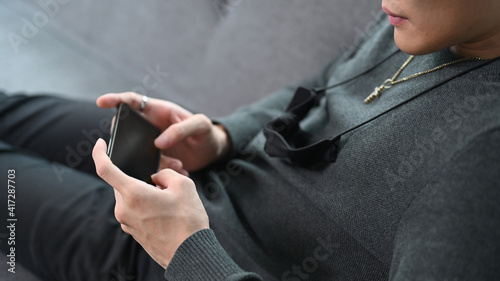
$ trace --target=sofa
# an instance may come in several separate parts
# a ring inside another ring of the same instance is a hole
[[[109,92],[134,91],[150,96],[171,100],[197,112],[201,112],[213,117],[229,114],[238,107],[250,103],[283,87],[314,76],[334,57],[354,44],[364,33],[381,13],[381,1],[365,0],[191,0],[144,0],[139,2],[130,0],[41,0],[35,1],[19,0],[0,2],[0,34],[0,59],[2,69],[0,76],[0,89],[10,94],[23,93],[30,95],[48,93],[74,99],[93,101],[102,94]],[[18,264],[16,275],[6,271],[6,255],[0,257],[0,280],[38,280]]]

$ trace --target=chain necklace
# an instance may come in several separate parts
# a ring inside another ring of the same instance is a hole
[[[382,90],[391,88],[394,85],[411,79],[437,70],[455,64],[466,61],[477,60],[484,60],[479,57],[468,57],[460,59],[440,65],[432,69],[425,71],[416,73],[396,81],[400,74],[415,57],[413,54],[407,60],[400,68],[391,79],[385,80],[383,84],[375,88],[374,90],[368,97],[364,99],[364,102],[368,104],[375,98],[379,96]]]

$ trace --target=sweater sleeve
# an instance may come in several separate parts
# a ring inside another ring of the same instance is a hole
[[[207,281],[214,280],[238,281],[243,280],[247,281],[262,280],[259,276],[253,273],[243,271],[228,255],[217,240],[213,231],[209,229],[205,229],[197,232],[184,241],[176,252],[172,260],[166,269],[164,277],[169,281],[182,280],[190,280],[194,281],[199,280]]]
[[[500,280],[500,197],[500,174],[497,167],[500,162],[500,130],[496,129],[477,137],[439,171],[437,177],[425,187],[409,206],[402,219],[398,229],[390,275],[391,280]]]

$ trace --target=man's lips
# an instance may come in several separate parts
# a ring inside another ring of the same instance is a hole
[[[402,16],[396,14],[392,12],[388,9],[386,7],[382,7],[383,11],[389,16],[389,20],[392,25],[396,27],[401,25],[405,23],[408,19]]]

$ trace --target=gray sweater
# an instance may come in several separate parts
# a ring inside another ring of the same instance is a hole
[[[218,120],[227,128],[233,143],[233,154],[230,160],[193,175],[210,218],[211,229],[197,232],[181,245],[165,273],[166,280],[323,280],[500,280],[500,62],[493,60],[463,62],[395,85],[369,104],[364,104],[363,99],[399,69],[408,56],[399,51],[393,40],[393,29],[385,20],[380,22],[349,51],[335,60],[315,79],[300,85],[313,88],[348,81],[328,91],[320,103],[301,123],[301,128],[320,138],[335,136],[399,104],[395,109],[342,136],[336,162],[319,167],[298,167],[283,159],[269,157],[263,150],[265,139],[261,130],[267,122],[280,115],[294,93],[295,87],[285,89],[261,101],[238,110],[233,115]],[[447,49],[430,55],[416,57],[400,75],[404,77],[456,59]]]

